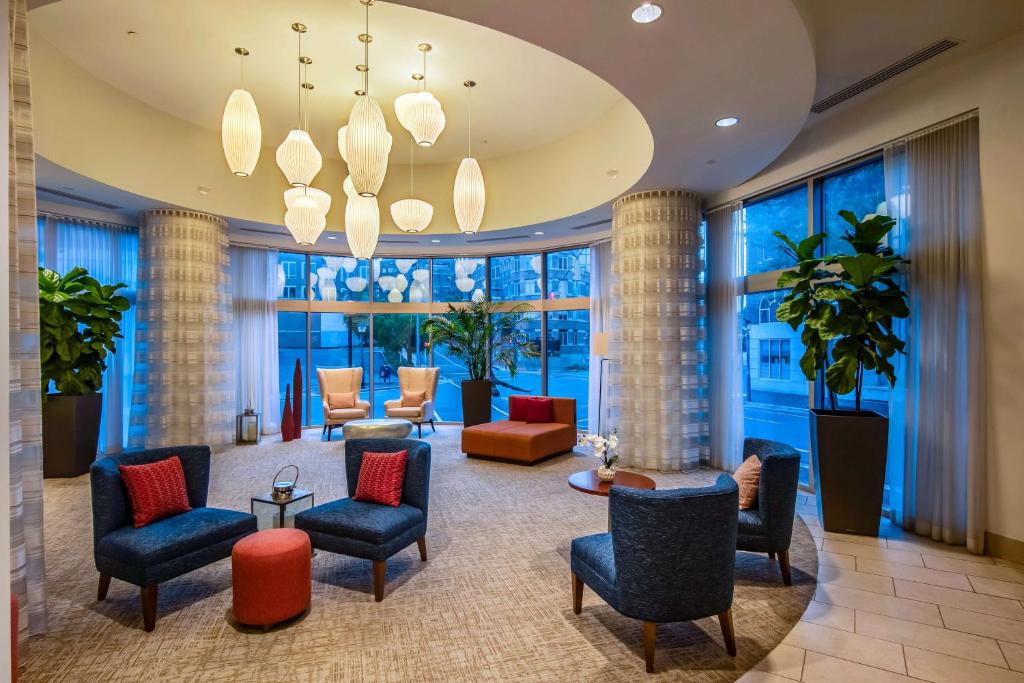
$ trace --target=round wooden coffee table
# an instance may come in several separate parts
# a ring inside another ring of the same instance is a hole
[[[650,490],[656,489],[656,484],[654,480],[644,475],[620,470],[616,472],[614,480],[610,482],[601,481],[598,477],[596,469],[573,473],[568,479],[568,483],[571,488],[586,494],[607,497],[610,486],[618,486]],[[609,510],[608,525],[609,532],[611,528],[611,519]]]

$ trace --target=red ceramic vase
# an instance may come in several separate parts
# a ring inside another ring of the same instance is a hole
[[[303,404],[302,381],[302,375],[300,361],[296,358],[295,368],[292,385],[294,389],[292,405],[293,417],[293,438],[301,438]]]
[[[286,442],[291,441],[294,437],[294,420],[291,407],[291,398],[290,385],[286,385],[284,406],[281,421],[281,428],[282,440]]]

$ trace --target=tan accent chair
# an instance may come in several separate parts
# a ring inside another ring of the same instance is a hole
[[[364,370],[360,368],[341,368],[335,369],[317,368],[317,375],[322,403],[324,422],[322,434],[326,433],[329,442],[333,428],[352,420],[365,419],[369,416],[370,408],[370,403],[359,398],[359,394]],[[328,398],[330,393],[354,393],[355,407],[351,408],[337,408],[332,410],[329,405]]]
[[[439,368],[398,367],[398,372],[400,391],[425,392],[424,402],[419,406],[403,406],[401,398],[384,402],[386,417],[406,419],[417,425],[418,433],[418,438],[422,438],[422,423],[429,422],[434,432],[434,398],[436,393],[439,377]]]

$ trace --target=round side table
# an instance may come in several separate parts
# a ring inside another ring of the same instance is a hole
[[[574,473],[568,479],[568,485],[573,489],[591,495],[607,497],[610,486],[619,486],[649,490],[656,490],[656,484],[654,480],[644,475],[620,470],[616,472],[614,480],[610,482],[600,481],[596,470],[587,470]],[[608,523],[608,529],[611,529],[610,511],[609,510]]]

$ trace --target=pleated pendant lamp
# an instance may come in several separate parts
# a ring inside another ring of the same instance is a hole
[[[427,43],[421,43],[418,47],[423,56],[423,72],[413,75],[413,79],[418,81],[422,87],[419,91],[402,95],[395,100],[395,112],[400,123],[412,136],[417,145],[428,148],[433,145],[445,127],[446,119],[440,103],[434,95],[427,90],[426,71],[426,57],[433,47]]]
[[[354,193],[347,198],[345,217],[345,234],[352,255],[359,259],[371,258],[378,243],[380,224],[379,205],[376,197],[364,197]]]
[[[299,125],[289,133],[276,152],[276,162],[292,187],[302,187],[310,185],[322,166],[322,156],[308,133],[308,114],[304,111],[310,89],[303,79],[303,69],[311,63],[311,59],[302,55],[301,39],[307,28],[304,24],[294,23],[291,28],[298,34],[299,52],[299,84]]]
[[[390,209],[393,220],[399,229],[407,233],[419,233],[426,229],[432,219],[434,209],[430,203],[414,197],[414,147],[410,139],[410,198],[399,200],[391,204]]]
[[[257,107],[251,93],[242,88],[244,84],[244,58],[250,54],[249,50],[243,47],[236,47],[234,51],[240,58],[240,87],[234,90],[229,97],[225,106],[222,118],[222,145],[226,160],[233,174],[240,177],[246,177],[252,174],[259,159],[262,138],[261,124]]]
[[[369,82],[369,45],[373,39],[369,32],[369,9],[374,0],[360,0],[365,7],[366,25],[365,33],[358,35],[364,47],[364,62],[356,67],[363,75],[362,94],[355,103],[344,135],[339,130],[339,144],[344,136],[345,147],[345,157],[356,192],[363,197],[376,197],[385,178],[392,139],[387,130],[383,114],[378,102],[370,95]]]
[[[474,234],[478,232],[481,224],[485,206],[485,188],[483,176],[478,161],[471,155],[471,105],[469,111],[468,140],[468,156],[462,160],[459,167],[454,185],[453,200],[457,223],[461,232],[465,234]],[[468,92],[476,85],[475,81],[470,80],[463,82]]]

